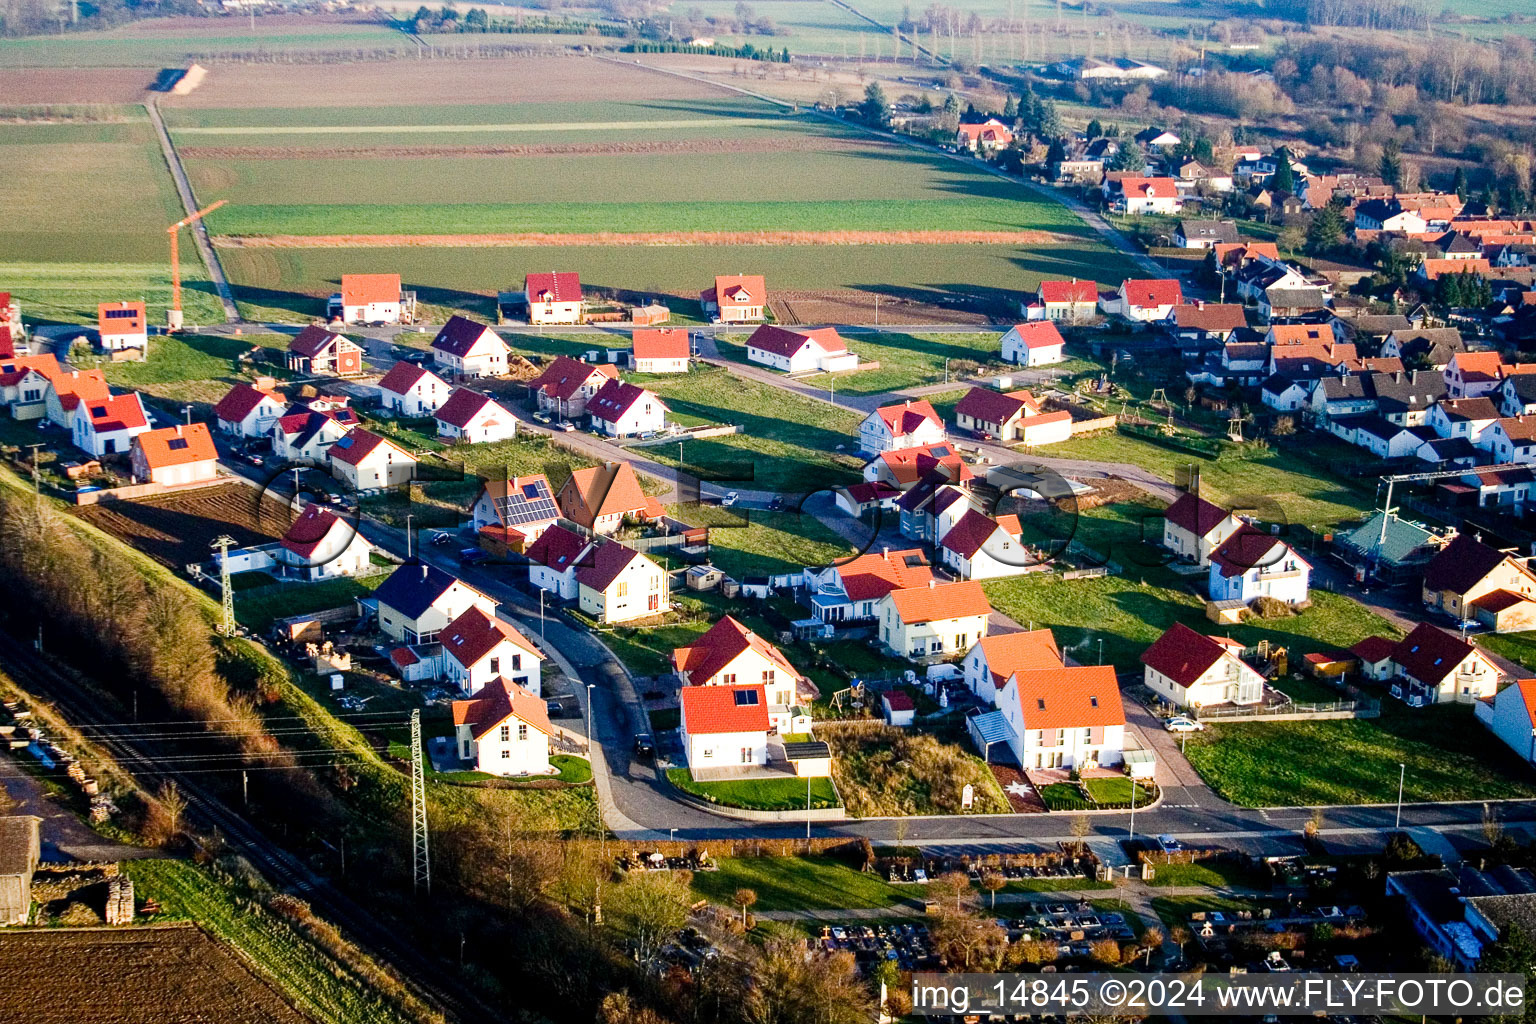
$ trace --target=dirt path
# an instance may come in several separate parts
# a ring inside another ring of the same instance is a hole
[[[320,159],[549,156],[630,155],[692,153],[777,153],[788,151],[817,151],[868,148],[868,144],[857,140],[812,136],[803,138],[744,139],[740,138],[712,138],[669,140],[608,141],[589,143],[555,143],[443,146],[414,145],[352,146],[200,146],[182,147],[180,151],[187,159]]]
[[[219,236],[215,243],[218,247],[247,249],[266,248],[466,247],[680,246],[770,245],[774,246],[983,244],[1028,245],[1067,244],[1071,238],[1046,231],[863,231],[839,230],[835,231],[697,231],[625,233],[621,232],[416,235],[315,235]]]

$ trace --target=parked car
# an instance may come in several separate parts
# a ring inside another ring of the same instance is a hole
[[[466,548],[459,551],[459,560],[462,565],[471,566],[480,564],[488,561],[490,556],[484,551],[478,548]]]
[[[775,495],[771,500],[768,507],[770,511],[780,511],[783,507],[783,497]]]
[[[1161,850],[1166,853],[1176,852],[1183,849],[1182,843],[1173,836],[1168,834],[1161,834],[1156,837],[1156,841]]]
[[[637,759],[648,760],[654,756],[655,750],[653,742],[649,734],[642,733],[635,736],[634,747],[634,752]]]
[[[739,499],[739,492],[731,491],[722,499],[721,503],[722,507],[731,507],[735,505]]]
[[[558,429],[563,432],[573,432],[577,429],[575,425],[568,421],[561,421],[557,426]]]
[[[1169,719],[1165,724],[1168,731],[1185,733],[1205,730],[1204,724],[1184,716],[1176,716]]]
[[[438,546],[448,545],[454,542],[454,538],[452,533],[444,531],[438,533],[433,536],[429,543]]]
[[[535,413],[533,417],[535,421],[548,425],[553,423],[553,421],[551,417],[543,413]]]

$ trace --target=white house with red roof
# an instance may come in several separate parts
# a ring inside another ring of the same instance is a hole
[[[408,483],[415,475],[417,460],[402,448],[385,438],[361,427],[354,427],[329,447],[327,457],[335,475],[355,491],[389,487]]]
[[[1174,307],[1184,304],[1180,282],[1173,279],[1125,279],[1117,291],[1101,298],[1101,307],[1106,315],[1117,315],[1129,321],[1149,323],[1166,320]]]
[[[98,332],[101,348],[115,359],[126,358],[144,359],[147,350],[148,332],[145,302],[112,302],[98,304]]]
[[[457,751],[462,762],[472,762],[476,771],[499,776],[554,775],[549,759],[550,742],[556,733],[548,718],[548,706],[538,695],[508,680],[498,679],[487,686],[474,699],[452,702],[452,713]]]
[[[327,305],[328,320],[341,320],[349,324],[372,323],[399,323],[409,318],[414,312],[414,293],[408,294],[402,291],[400,274],[343,274],[341,278],[341,290],[331,295]]]
[[[1080,323],[1095,317],[1099,302],[1099,291],[1097,283],[1092,281],[1080,281],[1075,278],[1067,281],[1041,281],[1034,296],[1021,301],[1021,313],[1029,321],[1045,320]]]
[[[987,154],[1006,148],[1012,144],[1014,136],[1009,127],[994,117],[982,123],[958,125],[955,138],[956,145],[970,152]]]
[[[1235,600],[1247,604],[1261,597],[1268,597],[1294,605],[1308,601],[1311,565],[1282,540],[1251,525],[1243,524],[1211,552],[1208,573],[1208,593],[1212,601]]]
[[[1000,338],[1001,358],[1005,361],[1027,367],[1048,365],[1065,361],[1064,342],[1054,320],[1044,319],[1013,326]]]
[[[981,699],[995,704],[997,694],[1010,676],[1017,672],[1058,668],[1064,664],[1054,637],[1047,628],[986,636],[973,645],[962,661],[963,677],[967,686]]]
[[[630,437],[665,429],[668,408],[654,392],[634,384],[618,380],[609,380],[587,401],[586,412],[590,419],[592,428],[611,437]]]
[[[928,559],[920,548],[894,550],[885,547],[881,552],[860,555],[848,561],[818,570],[810,568],[803,570],[802,579],[809,595],[814,618],[824,622],[848,622],[874,619],[879,599],[894,590],[926,585],[934,576]]]
[[[1110,200],[1111,209],[1116,213],[1131,214],[1174,214],[1180,211],[1182,204],[1177,179],[1166,177],[1123,176],[1117,180],[1107,175],[1103,187]]]
[[[689,368],[691,353],[691,344],[688,331],[683,328],[636,328],[632,333],[632,345],[630,355],[630,365],[635,372],[653,374],[686,373]]]
[[[370,572],[373,547],[357,530],[354,525],[323,506],[313,503],[308,505],[289,527],[274,552],[274,558],[304,579],[317,580],[365,575]]]
[[[501,537],[510,541],[515,538],[518,542],[510,545],[514,550],[522,551],[560,518],[560,512],[545,474],[529,474],[521,476],[492,478],[486,480],[470,508],[471,526],[477,533],[488,530],[505,531]]]
[[[835,328],[791,329],[766,324],[757,328],[746,342],[747,360],[790,373],[828,372],[852,369],[858,365],[857,356],[849,351]]]
[[[287,368],[296,373],[308,375],[354,376],[364,372],[362,347],[346,336],[315,325],[309,325],[290,341],[286,355]]]
[[[148,419],[139,392],[133,391],[104,399],[82,402],[72,420],[72,439],[76,447],[98,458],[129,452],[133,438],[150,430]]]
[[[1476,717],[1525,762],[1536,765],[1536,679],[1519,679],[1491,697],[1484,697],[1475,704]]]
[[[243,382],[237,384],[214,406],[213,413],[218,429],[222,432],[248,438],[264,437],[269,433],[273,424],[283,415],[285,405],[279,396]]]
[[[412,362],[398,361],[384,376],[379,383],[382,408],[405,417],[418,418],[434,415],[448,399],[452,391],[451,385],[425,367]]]
[[[488,443],[510,439],[515,436],[518,422],[515,416],[488,396],[465,388],[456,388],[434,415],[439,437],[457,443]]]
[[[972,387],[955,406],[956,425],[960,429],[988,439],[994,438],[1005,443],[1019,439],[1023,422],[1027,416],[1041,412],[1040,405],[1031,392],[1023,390],[1006,393],[980,387]]]
[[[1056,667],[1015,671],[1008,677],[996,697],[996,707],[1009,727],[1005,740],[1019,765],[1026,769],[1060,768],[1083,769],[1121,764],[1123,757],[1126,719],[1113,666]]]
[[[742,323],[762,320],[766,306],[766,289],[764,277],[760,275],[728,275],[716,277],[713,287],[700,293],[701,310],[714,321],[729,323]]]
[[[14,420],[29,421],[46,417],[48,412],[48,398],[52,390],[51,381],[63,373],[63,368],[52,354],[24,355],[0,359],[0,404],[4,405]]]
[[[1209,564],[1212,551],[1243,525],[1241,521],[1226,510],[1190,492],[1185,492],[1163,513],[1162,545],[1181,559],[1203,566]]]
[[[808,697],[815,697],[814,688],[777,648],[728,614],[719,620],[689,646],[673,649],[672,663],[684,689],[754,684],[763,688],[771,728],[782,734],[796,732],[803,726],[808,728],[808,713],[799,705],[803,689]]]
[[[1392,645],[1390,661],[1384,666],[1377,666],[1376,671],[1391,681],[1391,693],[1415,706],[1456,701],[1467,703],[1494,695],[1503,676],[1501,669],[1477,646],[1426,622],[1421,622],[1404,638]],[[1374,644],[1382,638],[1366,638]],[[1365,640],[1356,647],[1366,646]]]
[[[541,665],[545,658],[534,643],[510,623],[472,605],[447,625],[439,636],[444,662],[443,678],[471,696],[476,696],[499,679],[505,679],[525,689],[536,697],[542,694]]]
[[[351,428],[329,413],[297,407],[293,407],[274,421],[270,429],[273,455],[280,462],[291,462],[303,460],[322,462],[326,459],[332,445],[346,435]]]
[[[527,385],[534,392],[539,410],[565,419],[574,420],[585,414],[587,401],[603,386],[610,381],[618,379],[618,369],[610,364],[593,365],[564,355],[556,357],[544,371]]]
[[[1200,633],[1181,623],[1175,623],[1141,655],[1145,685],[1159,696],[1183,708],[1225,703],[1241,705],[1257,704],[1263,700],[1263,677],[1239,657],[1230,646]]]
[[[926,399],[913,400],[909,399],[900,404],[883,406],[870,413],[861,423],[859,434],[860,448],[865,454],[873,455],[892,450],[941,444],[948,438],[944,422]]]
[[[696,780],[715,780],[766,766],[769,760],[768,739],[770,724],[764,689],[760,683],[735,685],[684,687],[680,694],[680,737],[688,767]]]
[[[573,272],[528,273],[525,279],[525,292],[529,324],[577,324],[581,322],[583,310],[582,291],[578,273]]]
[[[941,559],[960,579],[988,579],[1020,575],[1038,563],[1028,555],[1020,539],[1020,527],[1017,515],[1007,515],[994,519],[975,509],[969,509],[942,534],[938,545]]]
[[[528,560],[529,580],[532,585],[564,600],[575,601],[579,596],[578,571],[593,548],[593,541],[585,535],[559,525],[550,525],[524,551]]]
[[[649,558],[620,543],[611,541],[598,546],[577,568],[578,603],[581,610],[604,624],[621,623],[658,615],[670,609],[669,578],[663,567]]]
[[[502,338],[489,327],[455,314],[441,328],[431,344],[431,351],[435,365],[451,375],[463,378],[498,377],[507,373],[510,348]]]
[[[142,432],[132,438],[129,457],[135,482],[175,486],[217,479],[218,453],[206,423],[192,423]]]
[[[76,413],[83,403],[104,401],[112,395],[100,368],[55,373],[49,380],[49,388],[45,398],[47,418],[56,425],[72,433]]]

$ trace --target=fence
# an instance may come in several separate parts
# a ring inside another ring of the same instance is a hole
[[[224,485],[233,482],[226,477],[174,485],[155,483],[147,483],[73,493],[73,501],[80,506],[87,506],[110,501],[133,499],[175,492],[193,490]]]
[[[711,438],[738,434],[741,430],[741,426],[732,424],[720,424],[679,431],[675,433],[648,439],[625,439],[622,443],[629,448],[643,448],[683,442],[687,440]]]
[[[693,528],[685,532],[660,536],[629,538],[619,542],[640,553],[649,553],[654,551],[685,547],[703,546],[707,548],[709,544],[709,527]]]
[[[1210,706],[1194,710],[1194,717],[1201,721],[1219,719],[1227,722],[1256,720],[1289,721],[1378,717],[1380,713],[1380,701],[1372,699],[1354,700],[1307,704],[1289,703],[1273,705],[1233,706]]]

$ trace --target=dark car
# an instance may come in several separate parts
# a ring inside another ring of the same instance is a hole
[[[770,502],[768,508],[772,511],[780,511],[783,507],[783,498],[780,496],[774,496]]]
[[[635,756],[642,760],[649,760],[654,756],[655,750],[653,742],[649,734],[639,734],[635,737],[634,750]]]
[[[460,550],[459,559],[461,564],[470,566],[480,564],[489,560],[489,555],[484,551],[478,548],[468,548]]]

